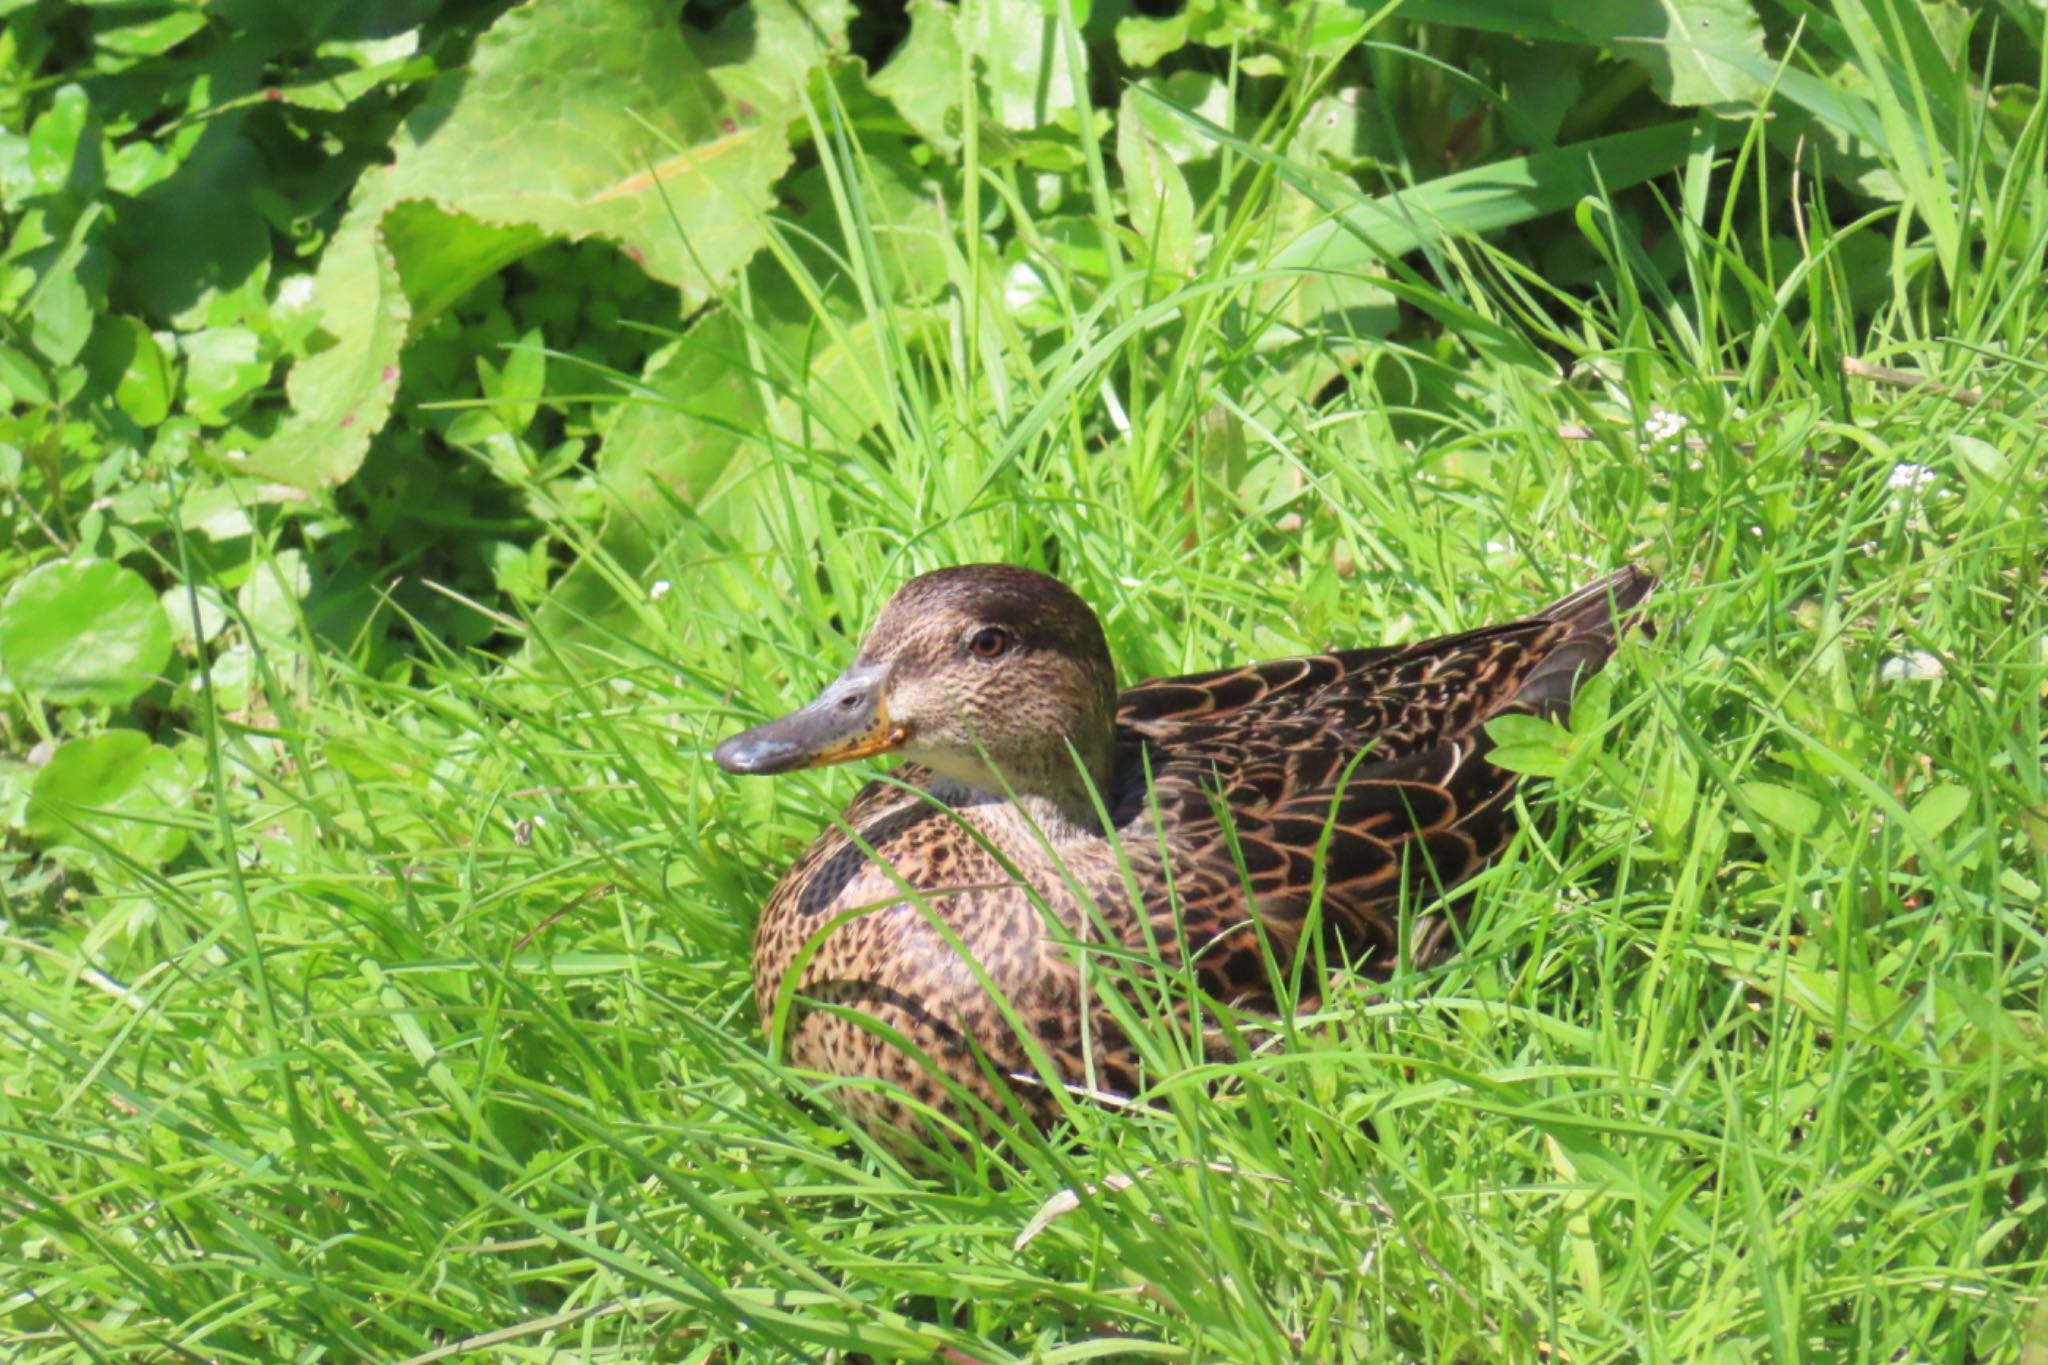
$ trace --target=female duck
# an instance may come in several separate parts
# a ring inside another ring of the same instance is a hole
[[[1602,665],[1655,580],[1631,566],[1521,621],[1407,646],[1342,651],[1144,683],[1120,693],[1097,615],[1058,580],[1019,567],[977,564],[921,575],[889,601],[851,665],[805,708],[724,741],[713,757],[729,773],[768,774],[886,754],[905,760],[888,781],[870,783],[773,889],[757,928],[753,971],[765,1029],[773,1030],[782,992],[794,991],[782,1046],[795,1066],[846,1078],[833,1098],[870,1129],[914,1133],[920,1110],[985,1130],[994,1115],[1046,1121],[1060,1109],[1054,1085],[1130,1094],[1141,1087],[1139,1055],[1117,1021],[1125,1008],[1156,1012],[1191,993],[1144,988],[1189,972],[1206,995],[1247,1010],[1274,1009],[1273,971],[1291,973],[1306,997],[1317,991],[1304,934],[1315,923],[1331,958],[1382,969],[1396,961],[1401,904],[1420,905],[1476,872],[1511,836],[1514,775],[1488,763],[1484,723],[1504,713],[1561,714],[1578,682]],[[1426,959],[1443,943],[1442,916],[1420,925],[1409,954]]]

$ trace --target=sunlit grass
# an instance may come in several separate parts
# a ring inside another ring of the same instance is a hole
[[[880,313],[836,313],[866,393],[799,389],[767,322],[734,329],[757,369],[772,441],[642,574],[615,571],[634,616],[502,622],[526,643],[510,666],[450,651],[406,683],[295,665],[309,639],[273,639],[258,700],[211,714],[218,786],[192,834],[204,864],[166,879],[109,871],[116,892],[64,922],[10,908],[7,941],[25,965],[0,982],[4,1338],[23,1361],[116,1353],[257,1361],[322,1344],[334,1358],[532,1357],[1090,1359],[2007,1359],[2044,1341],[2048,1118],[2048,787],[2042,764],[2048,469],[2038,338],[2048,206],[2023,186],[1989,185],[1986,264],[1958,251],[1939,264],[1971,309],[1926,317],[1921,261],[1895,252],[1875,328],[1846,333],[1857,239],[1891,243],[1892,223],[1803,224],[1807,244],[1788,273],[1724,227],[1686,234],[1687,295],[1664,294],[1602,203],[1586,206],[1586,244],[1612,258],[1600,298],[1564,298],[1528,267],[1452,237],[1407,295],[1471,326],[1436,347],[1344,347],[1357,381],[1332,396],[1286,389],[1257,345],[1280,295],[1220,272],[1096,306],[1044,256],[1065,344],[1042,355],[1002,315],[1005,268],[955,229],[934,248],[961,308],[953,337],[902,334]],[[711,743],[836,672],[892,585],[922,568],[994,557],[1054,570],[1097,606],[1128,678],[1502,620],[1631,558],[1659,568],[1658,635],[1617,662],[1612,711],[1563,780],[1528,788],[1531,827],[1477,889],[1461,955],[1427,973],[1337,990],[1286,1050],[1162,1084],[1156,1111],[1077,1110],[1073,1126],[912,1168],[840,1120],[763,1050],[746,965],[752,916],[775,877],[866,774],[836,771],[738,783],[705,761]],[[899,244],[863,232],[857,155],[844,151],[846,273],[893,270]],[[1991,391],[1995,405],[1839,378],[1848,355]],[[1272,179],[1215,212],[1220,234],[1275,211]],[[1737,133],[1692,171],[1731,195]],[[830,281],[793,241],[782,260],[823,297]]]

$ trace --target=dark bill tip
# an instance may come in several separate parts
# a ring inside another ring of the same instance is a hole
[[[889,752],[903,744],[904,731],[890,723],[880,695],[884,672],[878,664],[852,667],[828,685],[818,698],[805,707],[726,739],[713,751],[713,761],[726,772],[741,775],[769,775],[852,760]]]
[[[712,755],[714,763],[729,773],[740,775],[771,775],[787,771],[799,766],[805,755],[802,747],[788,741],[760,734],[758,730],[750,730],[730,737],[719,744]]]

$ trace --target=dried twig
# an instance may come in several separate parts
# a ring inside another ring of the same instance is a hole
[[[1865,379],[1888,386],[1922,391],[1965,406],[1978,406],[1986,403],[1986,395],[1979,389],[1952,385],[1932,379],[1918,373],[1875,364],[1852,357],[1843,357],[1840,363],[1842,372],[1848,377]]]
[[[1847,377],[1863,379],[1886,386],[1921,392],[1964,406],[1972,407],[1985,406],[1995,410],[2003,410],[2004,405],[2001,400],[1989,397],[1979,388],[1948,384],[1915,372],[1879,365],[1852,357],[1844,357],[1839,364]],[[2048,429],[2048,419],[2035,419],[2035,425]]]

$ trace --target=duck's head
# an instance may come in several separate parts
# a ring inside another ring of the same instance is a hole
[[[875,621],[853,663],[805,707],[723,741],[713,755],[720,767],[737,774],[771,774],[889,753],[925,766],[946,784],[982,792],[1045,797],[1080,816],[1091,810],[1082,771],[1107,798],[1117,694],[1113,666],[1099,620],[1082,599],[1052,577],[1009,565],[970,565],[926,573],[901,586]]]

